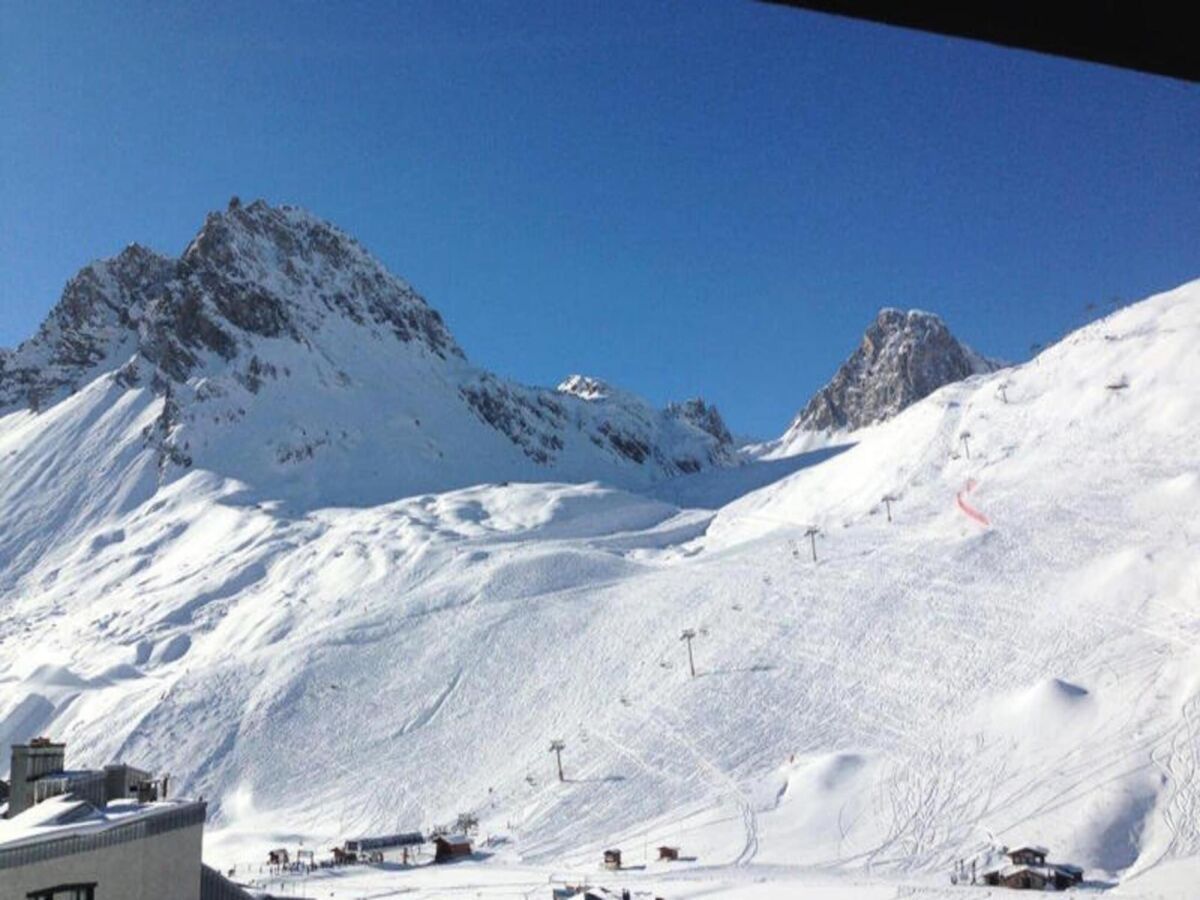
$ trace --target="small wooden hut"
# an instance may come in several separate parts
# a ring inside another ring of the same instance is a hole
[[[1002,886],[1010,889],[1043,891],[1052,890],[1065,890],[1080,883],[1083,877],[1083,871],[1080,867],[1067,864],[1046,862],[1048,851],[1045,847],[1025,845],[1005,851],[1011,862],[1005,866],[982,873],[982,882],[987,885]]]
[[[440,863],[472,855],[472,848],[470,839],[464,835],[439,835],[434,837],[435,850],[434,863]]]
[[[621,851],[617,849],[608,849],[603,852],[603,867],[612,870],[617,870],[621,869],[622,865]]]
[[[1044,866],[1049,851],[1045,847],[1033,845],[1017,847],[1009,850],[1006,855],[1010,858],[1011,862],[1014,866]]]

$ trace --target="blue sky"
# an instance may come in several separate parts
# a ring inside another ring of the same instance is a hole
[[[1135,299],[1200,275],[1200,89],[1179,82],[966,42],[741,2],[229,3],[180,4],[0,2],[0,345],[11,346],[32,333],[76,269],[135,240],[174,253],[230,195],[303,205],[353,234],[440,310],[473,361],[530,383],[552,384],[571,371],[599,375],[659,402],[701,393],[717,403],[738,431],[772,436],[853,348],[869,319],[882,305],[933,309],[978,350],[1012,359],[1082,321],[1086,304]]]

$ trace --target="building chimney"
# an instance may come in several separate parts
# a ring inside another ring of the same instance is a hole
[[[19,814],[36,803],[35,788],[36,781],[45,775],[61,773],[64,767],[65,755],[65,744],[52,742],[46,737],[33,738],[27,745],[13,744],[11,748],[10,790],[8,814],[10,818]]]

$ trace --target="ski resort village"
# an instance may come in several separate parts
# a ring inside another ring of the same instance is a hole
[[[178,258],[136,246],[79,270],[37,332],[0,358],[0,768],[0,896],[5,900],[224,900],[228,898],[798,898],[1001,897],[1019,889],[1149,899],[1200,895],[1200,281],[1106,310],[1017,363],[962,344],[937,314],[886,307],[844,342],[845,362],[774,440],[737,440],[714,404],[696,397],[658,406],[594,376],[570,375],[556,388],[522,385],[470,362],[437,311],[343,231],[298,208],[234,200],[207,218]]]

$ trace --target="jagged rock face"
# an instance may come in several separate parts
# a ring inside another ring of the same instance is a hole
[[[34,337],[0,359],[0,409],[21,403],[37,410],[58,395],[74,389],[113,355],[134,353],[140,338],[140,326],[174,270],[174,262],[134,243],[112,259],[88,265],[66,284],[62,297]]]
[[[576,429],[601,453],[637,466],[649,466],[668,475],[691,473],[707,467],[732,464],[735,460],[733,441],[718,412],[699,398],[658,410],[636,395],[613,387],[594,377],[572,374],[552,392],[503,383],[495,377],[485,374],[462,388],[462,395],[478,416],[504,434],[536,463],[552,463],[564,448],[562,433],[565,426]]]
[[[253,351],[254,338],[286,338],[305,344],[328,316],[341,316],[376,331],[385,329],[402,342],[418,343],[440,357],[463,356],[437,313],[405,283],[391,275],[348,236],[301,210],[258,202],[210,215],[180,259],[171,259],[134,244],[114,258],[89,264],[67,284],[61,299],[36,335],[7,355],[0,370],[0,408],[21,404],[37,409],[84,384],[115,357],[137,358],[122,376],[132,384],[143,366],[155,370],[158,376],[181,382],[194,373],[207,352],[231,361],[243,350]]]
[[[693,398],[679,403],[668,404],[667,413],[691,424],[715,438],[719,445],[732,446],[733,437],[716,407],[708,404],[701,398]]]
[[[462,386],[459,393],[480,419],[506,436],[530,459],[539,464],[549,464],[564,447],[560,432],[567,419],[565,407],[547,392],[527,389],[505,383],[489,373],[484,373],[472,382]]]
[[[470,365],[436,311],[346,234],[301,210],[257,202],[211,214],[178,259],[135,246],[79,271],[37,334],[13,351],[0,351],[0,415],[23,406],[40,412],[95,384],[106,390],[135,391],[154,404],[151,424],[140,428],[142,446],[156,454],[161,480],[194,466],[226,474],[243,482],[305,493],[303,502],[356,503],[492,480],[601,480],[633,485],[735,461],[731,439],[717,411],[698,399],[663,410],[595,379],[577,376],[555,390],[521,386]]]
[[[561,382],[556,389],[560,393],[570,394],[585,400],[601,400],[607,398],[612,391],[609,385],[597,378],[573,373]]]
[[[618,389],[595,377],[573,374],[561,382],[556,389],[559,395],[584,401],[593,421],[588,430],[590,439],[598,446],[607,448],[625,458],[639,464],[652,460],[667,471],[691,473],[710,465],[726,465],[735,459],[733,439],[717,409],[700,398],[670,404],[662,411],[656,410],[639,397]],[[694,439],[698,436],[702,438],[699,447]]]
[[[860,345],[839,369],[832,380],[813,396],[792,424],[790,431],[855,430],[887,419],[943,386],[980,372],[993,371],[998,366],[958,342],[938,316],[924,312],[883,309],[867,330]]]
[[[715,440],[714,450],[718,458],[733,448],[734,439],[716,407],[697,397],[678,403],[669,403],[664,412],[667,418],[697,429]],[[644,401],[616,389],[598,378],[577,374],[573,374],[561,382],[556,389],[559,393],[568,395],[592,402],[606,401],[628,407],[647,407]],[[604,433],[611,437],[613,432],[610,426]],[[640,448],[633,455],[640,453]]]
[[[275,209],[258,200],[247,207],[238,206],[223,214],[212,213],[180,259],[180,271],[186,286],[179,298],[180,308],[189,304],[214,324],[226,322],[247,333],[267,337],[288,336],[299,341],[328,315],[341,316],[372,330],[387,329],[401,342],[418,342],[440,357],[463,356],[440,317],[410,286],[390,274],[349,236],[304,212],[288,207]]]

